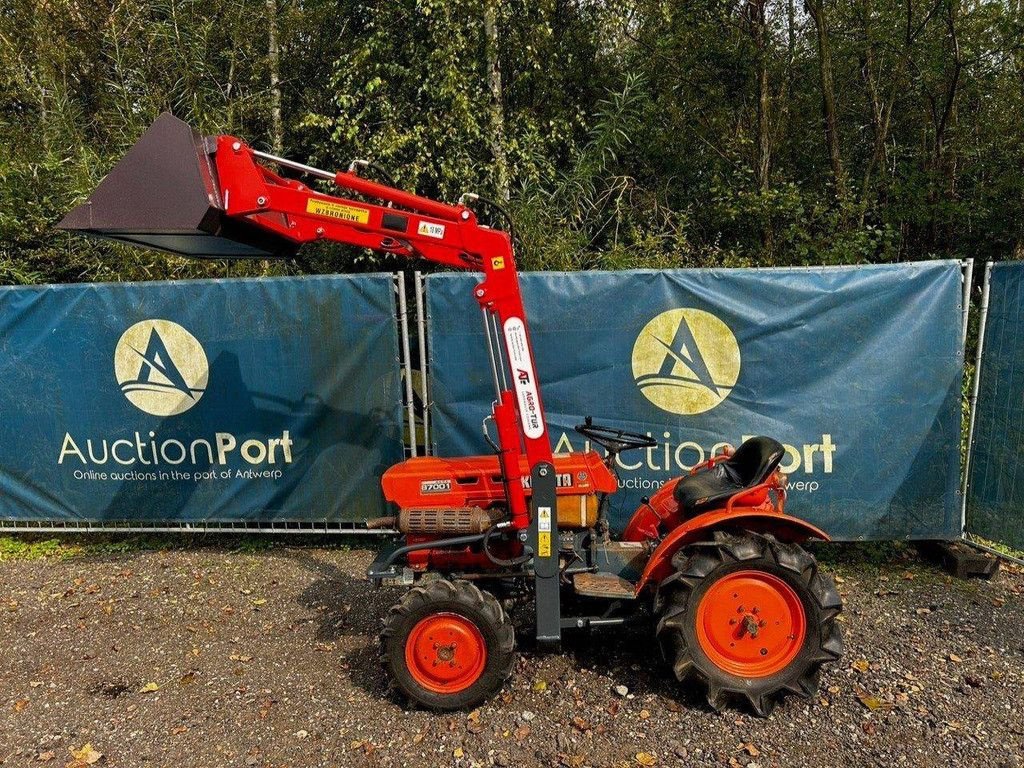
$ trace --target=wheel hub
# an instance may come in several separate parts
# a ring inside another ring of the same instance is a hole
[[[780,672],[792,662],[803,646],[806,635],[806,619],[803,606],[794,589],[781,578],[763,571],[750,570],[731,573],[717,580],[702,597],[697,609],[696,632],[701,650],[716,666],[733,675],[748,678],[766,677]]]
[[[456,693],[468,688],[480,678],[486,664],[487,655],[485,641],[476,624],[463,616],[452,613],[437,613],[422,619],[413,627],[406,641],[405,654],[406,666],[416,683],[434,693]]]

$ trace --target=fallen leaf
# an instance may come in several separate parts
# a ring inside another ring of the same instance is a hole
[[[15,712],[19,713],[23,711],[28,707],[30,703],[28,699],[21,699],[16,701],[13,708]]]
[[[159,685],[154,682],[149,682],[142,687],[139,691],[139,693],[149,693],[154,692],[159,690]]]
[[[894,706],[891,702],[887,702],[877,697],[862,691],[857,694],[858,698],[865,707],[872,711],[885,710],[891,710]]]
[[[576,728],[582,732],[584,732],[591,729],[591,725],[585,720],[577,716],[573,718],[573,724]]]
[[[516,729],[514,735],[517,741],[522,741],[529,737],[531,730],[529,726],[524,724]]]
[[[423,733],[418,733],[414,735],[412,740],[413,744],[418,744],[424,740],[425,736]]]
[[[954,653],[950,653],[948,656],[949,660],[956,663],[960,663],[964,661],[961,657]]]
[[[639,717],[644,720],[650,718],[651,714],[649,710],[645,709],[644,709],[639,712]]]
[[[94,749],[91,743],[87,743],[77,750],[73,748],[68,748],[75,764],[80,765],[92,765],[103,759],[103,754]]]
[[[42,762],[49,762],[55,758],[55,752],[48,750],[43,752],[38,755],[38,760]]]
[[[645,752],[638,752],[635,757],[637,763],[643,766],[654,766],[657,762],[657,758],[652,754]]]
[[[460,759],[464,757],[464,751],[462,747],[458,747],[453,751],[453,755],[456,759]]]
[[[266,604],[267,600],[263,598],[259,598],[252,600],[252,604],[256,606],[261,606]]]
[[[742,749],[751,757],[758,757],[760,754],[760,750],[751,742],[747,742],[742,745]]]
[[[188,727],[183,725],[175,727],[171,731],[171,735],[178,735],[184,733],[188,731]]]
[[[542,692],[548,689],[547,682],[538,678],[533,684],[532,688],[534,692]]]
[[[855,661],[851,664],[852,668],[853,668],[859,672],[864,673],[868,672],[869,668],[869,662],[865,659],[860,659]]]
[[[248,662],[253,658],[251,655],[241,654],[232,654],[229,658],[234,661]]]

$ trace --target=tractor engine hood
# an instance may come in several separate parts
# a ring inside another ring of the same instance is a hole
[[[213,156],[217,142],[199,135],[188,124],[164,112],[101,182],[87,200],[69,212],[57,226],[64,229],[184,256],[211,259],[259,259],[290,258],[297,250],[296,245],[266,230],[240,220],[227,217]]]

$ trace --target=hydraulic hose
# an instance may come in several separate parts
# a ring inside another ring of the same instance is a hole
[[[482,549],[489,560],[496,565],[500,567],[513,567],[522,565],[529,561],[533,555],[532,550],[528,547],[524,547],[524,554],[516,558],[506,559],[498,557],[492,553],[489,547],[489,541],[492,535],[504,529],[496,526],[490,529],[484,536],[482,543]]]

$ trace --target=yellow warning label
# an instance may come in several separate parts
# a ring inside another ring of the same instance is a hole
[[[492,257],[492,269],[497,270],[501,270],[505,268],[505,261],[503,257]]]
[[[540,531],[538,534],[538,557],[549,557],[551,554],[551,532]]]
[[[366,224],[369,218],[369,211],[366,209],[330,201],[311,199],[307,201],[306,211],[313,214],[345,221]]]

